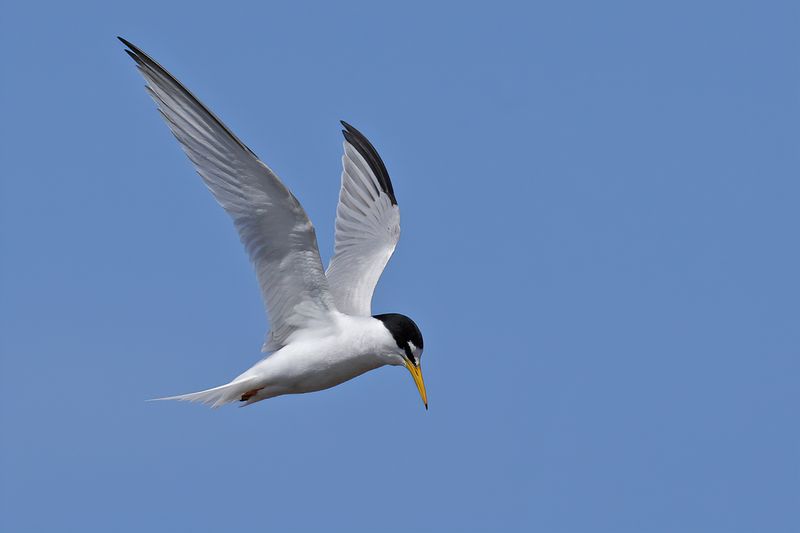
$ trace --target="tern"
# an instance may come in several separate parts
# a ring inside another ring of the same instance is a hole
[[[415,322],[403,314],[371,314],[371,300],[376,285],[400,238],[399,211],[391,180],[382,159],[367,138],[355,128],[342,120],[344,140],[343,168],[336,216],[334,253],[326,271],[323,267],[314,228],[300,202],[264,162],[172,75],[138,47],[119,36],[146,82],[145,86],[171,130],[211,193],[233,220],[241,240],[255,268],[270,327],[261,351],[268,355],[229,383],[207,390],[159,399],[198,402],[216,407],[238,401],[245,405],[282,395],[313,392],[330,388],[384,365],[404,366],[410,373],[427,410],[427,396],[421,368],[423,338]]]

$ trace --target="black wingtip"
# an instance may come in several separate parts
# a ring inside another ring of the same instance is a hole
[[[120,36],[117,36],[117,39],[124,45],[133,51],[137,51],[137,47],[130,42],[124,38]]]
[[[128,49],[124,50],[126,54],[130,56],[132,59],[138,63],[138,58],[135,53],[130,50],[126,50]]]
[[[130,57],[138,64],[142,65],[142,53],[140,49],[127,40],[120,36],[117,36],[117,39],[127,48],[123,51]]]
[[[394,192],[392,183],[385,165],[377,151],[367,138],[357,129],[345,121],[340,119],[341,124],[344,128],[342,132],[347,142],[352,145],[367,162],[378,180],[382,190],[389,198],[393,205],[397,205],[397,201]]]
[[[182,92],[187,99],[208,115],[208,117],[230,136],[232,140],[258,160],[258,156],[227,128],[224,123],[198,100],[192,93],[171,74],[152,58],[135,45],[121,36],[117,36],[118,40],[124,44],[127,48],[125,51],[134,61],[147,79],[150,74],[145,74],[145,71],[154,73],[168,83],[172,85],[175,90]],[[149,80],[147,86],[150,86],[151,82]]]

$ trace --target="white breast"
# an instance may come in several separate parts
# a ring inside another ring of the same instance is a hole
[[[321,329],[304,331],[303,335],[292,339],[289,344],[258,363],[238,378],[255,378],[261,389],[254,401],[285,394],[306,393],[330,388],[366,372],[394,362],[391,352],[396,350],[396,345],[391,335],[381,322],[370,317],[355,317],[339,313],[331,325]]]

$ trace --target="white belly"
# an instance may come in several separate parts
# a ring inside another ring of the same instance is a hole
[[[366,321],[365,328],[345,328],[350,333],[343,335],[341,329],[324,333],[291,343],[255,365],[239,377],[256,378],[257,388],[261,388],[249,403],[285,394],[305,393],[322,390],[338,385],[369,371],[387,364],[387,360],[380,352],[385,341],[383,332],[376,328],[373,335],[372,323]],[[349,320],[374,320],[348,317]]]

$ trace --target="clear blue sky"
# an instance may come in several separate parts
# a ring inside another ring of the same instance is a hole
[[[800,7],[794,2],[554,2],[543,4],[317,3],[140,2],[113,5],[103,2],[6,3],[0,33],[3,50],[0,200],[0,528],[6,531],[278,531],[800,532],[800,61]],[[340,118],[361,128],[379,149],[391,173],[402,211],[403,239],[377,290],[373,310],[410,314],[423,329],[430,412],[425,412],[407,371],[387,367],[328,391],[215,411],[189,404],[146,403],[144,399],[212,387],[256,362],[266,325],[254,276],[230,221],[209,195],[163,123],[115,35],[122,35],[149,52],[184,82],[285,179],[315,222],[324,261],[330,256],[340,169]]]

